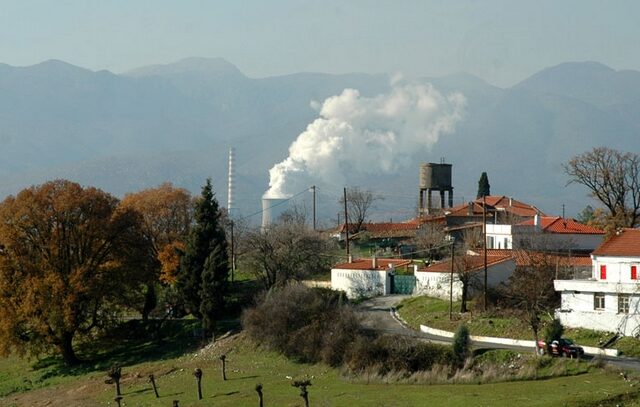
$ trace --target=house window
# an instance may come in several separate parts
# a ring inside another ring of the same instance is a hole
[[[618,296],[618,313],[627,314],[629,313],[629,305],[630,299],[629,295],[621,294],[619,295]]]
[[[602,280],[606,280],[606,265],[601,265],[600,268],[600,279]]]
[[[605,306],[605,297],[604,293],[594,293],[594,310],[604,310]]]
[[[504,238],[504,249],[508,249],[508,238]]]
[[[635,266],[631,266],[631,279],[633,280],[637,280],[637,266],[633,265]]]
[[[487,239],[487,247],[490,249],[494,249],[494,237],[492,236],[488,236]]]

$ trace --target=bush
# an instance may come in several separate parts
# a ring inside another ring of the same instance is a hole
[[[244,312],[242,322],[244,328],[251,338],[291,358],[301,362],[323,362],[333,366],[341,365],[348,346],[355,341],[360,333],[360,326],[358,318],[349,305],[344,303],[339,292],[325,289],[309,288],[299,284],[291,284],[281,288],[269,290],[259,301],[257,306]]]
[[[564,328],[562,324],[559,319],[555,318],[548,324],[545,329],[545,333],[544,338],[548,348],[553,340],[559,340],[562,336],[564,332]]]
[[[357,373],[366,371],[380,375],[386,375],[392,372],[399,372],[407,375],[415,372],[428,370],[437,365],[449,365],[452,357],[451,352],[448,347],[421,342],[414,338],[396,335],[387,335],[374,338],[368,338],[361,335],[351,348],[346,359],[346,366],[349,371]]]
[[[453,342],[453,361],[458,367],[462,367],[464,365],[465,361],[470,354],[470,342],[469,331],[465,324],[459,326],[454,335]]]

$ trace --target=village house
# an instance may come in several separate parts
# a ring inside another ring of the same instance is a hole
[[[397,281],[396,274],[400,269],[407,271],[409,267],[413,267],[410,260],[398,259],[381,259],[374,257],[351,260],[348,262],[334,265],[331,271],[331,289],[344,291],[349,298],[355,298],[379,296],[395,293],[394,285]],[[412,278],[414,276],[405,276]]]
[[[599,246],[591,255],[591,276],[585,279],[554,280],[555,290],[561,293],[561,305],[555,314],[566,327],[586,328],[612,332],[627,336],[640,336],[640,293],[638,281],[638,271],[640,267],[640,229],[623,229]]]
[[[487,224],[487,248],[494,249],[511,249],[528,248],[532,241],[536,241],[548,250],[569,251],[588,254],[601,244],[606,234],[603,230],[581,223],[569,218],[543,216],[535,215],[534,217],[514,225],[504,224]]]
[[[452,263],[451,258],[416,270],[414,274],[416,279],[416,287],[414,293],[448,300],[451,292],[455,301],[462,299],[463,283],[460,277],[461,273],[468,274],[469,289],[468,296],[476,293],[483,282],[484,256],[475,254],[467,254],[453,261],[453,287],[451,287]],[[505,284],[515,269],[515,260],[511,253],[487,254],[487,286],[492,287],[498,286],[501,282]]]

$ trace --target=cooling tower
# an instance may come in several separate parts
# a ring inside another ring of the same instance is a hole
[[[288,198],[263,198],[262,201],[262,223],[261,225],[263,230],[268,227],[273,223],[277,221],[281,214],[288,209]]]

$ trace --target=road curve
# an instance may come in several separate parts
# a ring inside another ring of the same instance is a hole
[[[404,299],[410,297],[406,295],[388,295],[390,296],[375,297],[362,302],[358,305],[357,310],[362,319],[362,324],[366,329],[370,329],[381,333],[393,334],[412,337],[419,338],[432,343],[445,344],[452,344],[452,338],[434,335],[418,331],[411,328],[402,323],[395,314],[395,306]],[[606,363],[622,369],[640,371],[640,359],[623,357],[601,357]],[[524,353],[534,353],[535,349],[528,347],[485,342],[479,343],[472,341],[472,346],[476,349],[506,349]]]

